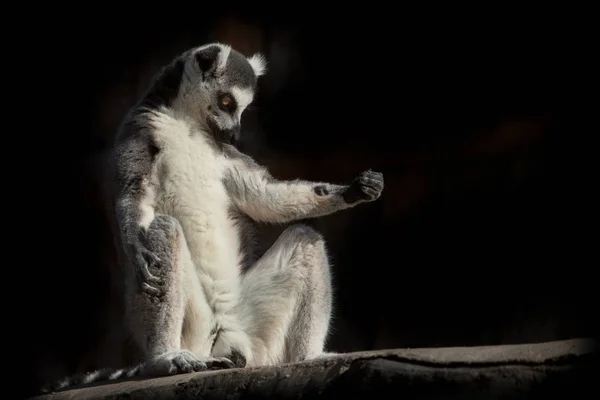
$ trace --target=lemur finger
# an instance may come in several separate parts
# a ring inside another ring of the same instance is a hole
[[[154,275],[150,272],[148,267],[151,266],[155,267],[159,264],[160,260],[154,253],[147,252],[144,259],[147,261],[144,265],[145,267],[144,275],[144,279],[149,282],[157,284],[162,285],[164,284],[163,279]]]
[[[369,177],[375,179],[381,179],[383,178],[383,174],[379,172],[370,171],[366,171],[361,174],[361,176],[365,177]]]
[[[371,180],[363,180],[365,181],[361,181],[360,183],[362,187],[368,187],[376,190],[381,188],[382,186],[383,185],[379,182]]]
[[[378,192],[381,192],[383,188],[383,185],[380,184],[375,182],[371,182],[367,183],[361,183],[361,191],[370,190]]]
[[[142,282],[142,290],[146,293],[154,296],[158,296],[162,293],[161,292],[159,289],[155,288],[144,282],[143,284]]]
[[[145,254],[146,257],[148,261],[151,265],[155,265],[159,263],[160,263],[161,259],[155,254],[153,252],[147,251]]]
[[[145,257],[145,254],[141,253],[140,253],[136,255],[136,261],[138,270],[138,274],[142,276],[144,281],[156,281],[158,278],[151,274],[149,270],[147,261]]]
[[[147,266],[144,262],[143,264],[136,266],[135,274],[138,282],[144,292],[151,294],[156,294],[160,292],[155,288],[147,282],[152,282],[151,278],[158,279],[149,273]]]
[[[370,186],[375,186],[382,185],[383,183],[383,177],[381,176],[382,177],[367,175],[366,176],[362,176],[359,181],[363,184]]]
[[[141,263],[140,267],[140,271],[144,279],[144,281],[153,283],[157,283],[162,282],[160,278],[154,275],[149,271],[148,264],[147,264],[144,259],[143,263]]]
[[[362,188],[362,191],[371,198],[375,198],[379,196],[380,195],[380,191],[374,189],[366,186]]]
[[[147,281],[154,283],[162,283],[162,279],[149,273],[148,278],[147,276]]]
[[[368,169],[370,170],[363,171],[362,174],[363,175],[377,176],[381,176],[382,174],[381,172],[375,171]]]

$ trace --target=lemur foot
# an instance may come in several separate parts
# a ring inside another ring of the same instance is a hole
[[[367,202],[376,200],[379,198],[384,187],[383,173],[367,170],[358,175],[349,186],[347,190],[343,194],[344,200],[348,203],[354,203],[361,200]]]
[[[230,360],[223,357],[219,358],[211,357],[199,357],[187,350],[180,350],[162,354],[156,357],[146,366],[148,375],[156,375],[160,376],[196,372],[219,369],[234,368],[234,363]]]
[[[241,352],[236,349],[233,349],[229,355],[226,358],[232,361],[235,368],[243,368],[246,366],[247,362],[246,358]]]
[[[223,356],[228,359],[231,360],[236,368],[242,368],[247,366],[248,358],[251,354],[251,346],[249,338],[243,331],[227,330],[220,333],[215,341],[211,356]]]

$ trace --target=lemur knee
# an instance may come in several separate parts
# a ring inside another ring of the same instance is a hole
[[[174,218],[170,216],[160,214],[162,215],[156,215],[152,221],[148,229],[148,235],[162,235],[168,238],[174,237],[180,234],[182,229],[178,221]]]
[[[151,223],[146,234],[146,240],[148,249],[156,253],[161,259],[161,254],[166,255],[168,259],[174,252],[178,251],[181,244],[180,241],[184,239],[182,228],[177,220],[171,216],[161,215],[157,215]]]
[[[289,227],[283,232],[281,236],[284,240],[300,245],[324,245],[324,240],[322,235],[313,228],[307,225],[303,224],[296,224]]]
[[[328,266],[328,257],[323,236],[311,227],[303,224],[299,224],[287,228],[282,234],[282,239],[286,242],[285,246],[291,251],[290,256],[290,266],[294,266],[299,267],[303,270],[322,270]]]

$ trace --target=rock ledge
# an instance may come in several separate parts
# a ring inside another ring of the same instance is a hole
[[[186,374],[145,380],[120,381],[73,389],[31,398],[40,400],[93,399],[113,400],[122,399],[228,399],[367,398],[426,398],[430,399],[477,398],[487,399],[508,396],[512,398],[566,398],[593,397],[592,371],[595,366],[597,343],[589,338],[530,344],[474,347],[402,349],[349,353],[330,358],[270,367],[225,370]]]

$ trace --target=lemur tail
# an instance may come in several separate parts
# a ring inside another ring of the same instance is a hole
[[[102,381],[115,380],[125,378],[130,378],[139,376],[142,370],[142,363],[132,368],[118,369],[113,369],[109,368],[97,370],[93,372],[78,374],[61,379],[45,386],[41,389],[41,393],[44,394],[59,391],[72,386],[95,383]]]

